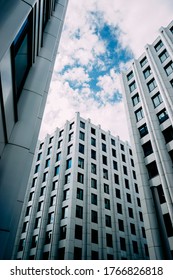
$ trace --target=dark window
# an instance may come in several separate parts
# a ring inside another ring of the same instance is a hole
[[[166,229],[167,233],[168,238],[169,237],[173,236],[173,228],[169,213],[165,214],[163,216]]]
[[[138,254],[138,245],[136,241],[132,241],[133,248],[133,252],[137,254]]]
[[[45,182],[46,181],[48,176],[48,172],[45,172],[43,175],[43,182]]]
[[[130,93],[132,93],[136,88],[136,82],[134,81],[129,85]]]
[[[102,158],[102,160],[103,164],[107,165],[107,157],[103,155]]]
[[[91,150],[91,158],[96,160],[96,151],[92,149]]]
[[[78,159],[78,167],[84,169],[84,159],[80,157]]]
[[[63,135],[63,131],[62,129],[59,133],[59,137],[61,137]]]
[[[68,189],[67,189],[63,191],[63,200],[65,200],[69,199],[70,190]]]
[[[117,184],[119,184],[119,176],[116,174],[114,174],[114,182]]]
[[[110,200],[106,198],[104,199],[105,205],[105,209],[109,209],[110,211]]]
[[[72,149],[73,145],[69,145],[71,146],[68,146],[67,151],[67,155],[71,154],[72,153]]]
[[[149,253],[147,244],[144,244],[145,254],[145,255],[149,257]]]
[[[106,144],[102,143],[102,151],[106,152]]]
[[[139,193],[138,186],[135,182],[134,186],[135,184],[135,189],[136,193]]]
[[[170,29],[170,30],[173,35],[173,25]]]
[[[136,121],[139,122],[144,116],[143,115],[143,111],[141,107],[140,110],[139,108],[136,112],[135,110]]]
[[[117,203],[117,212],[120,214],[122,214],[122,205],[119,203]]]
[[[69,129],[71,130],[74,126],[74,122],[70,124]]]
[[[28,206],[26,210],[26,212],[25,216],[31,215],[30,214],[31,210],[31,206]]]
[[[69,142],[73,140],[74,134],[73,132],[69,134],[69,139],[68,140]]]
[[[83,240],[82,239],[82,226],[78,225],[75,225],[75,239]]]
[[[152,97],[152,101],[153,101],[154,108],[158,107],[163,101],[159,92],[157,94]]]
[[[58,259],[60,260],[64,260],[65,252],[65,247],[61,247],[63,248],[59,248],[58,251]]]
[[[171,126],[169,126],[169,127],[162,131],[163,135],[165,139],[166,143],[168,143],[173,140],[173,127]]]
[[[127,167],[125,166],[123,166],[123,171],[125,175],[129,174],[127,172]]]
[[[115,157],[116,157],[116,150],[114,149],[112,149],[112,156]]]
[[[70,183],[71,173],[70,173],[66,175],[65,176],[65,184],[66,184]]]
[[[33,180],[32,184],[32,188],[36,186],[37,181],[37,177],[36,176]]]
[[[59,152],[58,154],[57,152],[56,161],[59,161],[61,158],[61,152]]]
[[[143,238],[146,238],[145,228],[143,227],[140,229],[142,230],[142,234]]]
[[[115,189],[116,197],[121,199],[121,193],[119,189]]]
[[[82,258],[82,248],[78,247],[74,247],[74,260],[81,260]]]
[[[54,206],[56,201],[56,196],[52,196],[50,202],[50,206]]]
[[[92,249],[91,254],[91,259],[94,260],[98,260],[99,259],[99,255],[97,251],[93,251]]]
[[[91,173],[96,174],[97,173],[96,164],[92,163],[91,164]]]
[[[97,181],[95,179],[91,178],[91,187],[97,189]]]
[[[131,195],[127,193],[126,195],[127,201],[127,202],[131,203]]]
[[[35,171],[34,173],[38,173],[40,167],[39,163],[37,166],[36,164]]]
[[[167,75],[168,76],[173,73],[173,63],[171,60],[164,68]]]
[[[111,234],[106,233],[106,243],[107,247],[113,247],[113,243],[112,236]]]
[[[167,113],[166,110],[167,109],[164,109],[158,113],[157,116],[160,124],[167,120],[169,118]]]
[[[60,166],[56,166],[54,172],[54,176],[60,175],[59,174],[60,170]]]
[[[147,79],[151,74],[151,68],[148,66],[143,72],[145,79]]]
[[[83,219],[83,207],[82,207],[78,205],[76,205],[76,217],[82,219]]]
[[[122,156],[122,161],[125,162],[126,162],[126,159],[124,154],[120,155]]]
[[[170,82],[170,83],[173,88],[173,78]]]
[[[24,222],[22,230],[22,233],[27,231],[28,227],[28,222]]]
[[[150,179],[158,175],[158,171],[157,166],[155,161],[151,162],[150,164],[146,165],[148,171],[149,179]]]
[[[118,170],[118,166],[116,161],[113,161],[113,169]]]
[[[157,189],[160,202],[162,204],[166,202],[165,196],[163,190],[162,185],[158,185],[160,186],[157,186]]]
[[[71,158],[67,160],[66,163],[66,169],[68,169],[72,167],[72,158]]]
[[[85,139],[85,134],[84,133],[80,131],[79,134],[79,140],[80,138],[83,142]]]
[[[62,144],[62,140],[61,139],[58,143],[58,148],[57,146],[58,149],[61,148]]]
[[[139,211],[139,215],[140,221],[144,222],[143,221],[143,216],[142,212]]]
[[[131,234],[136,235],[136,231],[135,226],[134,224],[130,223]]]
[[[37,157],[37,161],[39,161],[41,159],[42,153],[39,153]]]
[[[79,152],[83,154],[84,154],[84,145],[79,143]]]
[[[142,126],[138,128],[139,132],[141,138],[148,134],[148,130],[146,124],[142,125]]]
[[[23,251],[25,244],[25,239],[21,239],[19,243],[18,251]]]
[[[163,42],[160,40],[154,47],[157,53],[159,50],[160,50],[163,45]]]
[[[32,237],[31,248],[35,248],[37,244],[38,239],[38,235],[35,235]]]
[[[106,135],[102,133],[101,134],[101,138],[102,140],[106,140]]]
[[[169,56],[169,55],[166,49],[159,55],[159,58],[162,64]]]
[[[94,223],[98,223],[98,213],[96,211],[92,210],[91,211],[91,221]]]
[[[77,179],[78,182],[83,184],[84,182],[84,175],[78,172]]]
[[[98,244],[98,231],[97,230],[91,229],[91,242],[97,244]]]
[[[53,190],[57,189],[58,185],[58,181],[54,181],[53,183],[52,190]]]
[[[133,172],[133,178],[136,179],[136,173],[133,169],[132,174]]]
[[[147,62],[147,58],[145,56],[140,62],[141,67],[143,67]]]
[[[115,140],[113,139],[111,139],[111,143],[114,147],[115,145]]]
[[[103,170],[103,178],[108,180],[108,170],[104,169]]]
[[[67,226],[65,225],[66,226],[61,226],[60,229],[60,240],[62,240],[66,238]]]
[[[49,244],[51,240],[52,232],[53,231],[47,231],[46,233],[45,240],[45,244]]]
[[[85,123],[81,121],[80,122],[80,127],[84,129],[85,129]]]
[[[105,224],[107,227],[111,227],[111,217],[109,215],[105,215]]]
[[[40,191],[40,196],[43,196],[45,194],[46,188],[44,187],[42,187]]]
[[[62,210],[62,219],[64,219],[68,217],[68,207],[66,206],[67,207],[63,207]]]
[[[54,221],[54,212],[52,212],[48,214],[48,224],[52,224]]]
[[[128,190],[129,188],[129,182],[126,178],[124,181],[125,181],[125,186]]]
[[[33,198],[34,194],[34,192],[31,192],[29,196],[28,202],[29,200],[30,202]]]
[[[137,93],[133,98],[132,96],[132,100],[133,106],[136,106],[140,101],[139,94]]]
[[[151,141],[149,141],[144,144],[142,146],[144,154],[145,158],[146,157],[151,154],[153,153],[152,144],[151,146]]]
[[[118,219],[118,222],[119,230],[124,232],[124,224],[123,220]]]
[[[127,79],[128,81],[133,78],[134,75],[132,71],[127,75]]]
[[[44,144],[45,143],[40,143],[39,149],[41,150]]]
[[[77,199],[83,200],[83,190],[79,188],[77,188]]]
[[[91,138],[91,144],[92,146],[96,146],[96,139],[92,137]]]
[[[97,205],[97,195],[92,193],[91,196],[91,204]]]
[[[108,194],[109,194],[109,185],[105,184],[104,185],[104,192]]]
[[[133,159],[130,159],[131,163],[131,166],[134,167],[134,163]]]
[[[125,239],[126,238],[120,237],[120,249],[124,251],[126,251],[126,244]]]
[[[133,209],[129,207],[128,206],[128,210],[129,216],[130,218],[134,218],[133,211]]]
[[[95,129],[91,127],[91,133],[95,135],[96,134],[96,130]]]
[[[148,82],[147,85],[149,92],[153,91],[156,87],[157,87],[156,82],[154,78]]]

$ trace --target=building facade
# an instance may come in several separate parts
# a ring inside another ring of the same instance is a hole
[[[135,164],[139,181],[139,189],[143,211],[146,233],[149,249],[150,259],[173,259],[173,164],[173,21],[165,28],[161,27],[159,36],[152,44],[145,47],[145,51],[139,59],[134,60],[130,68],[127,72],[122,74],[122,82],[130,133],[131,144],[134,149],[134,154]]]
[[[68,0],[24,0],[9,0],[0,2],[0,102],[0,249],[0,259],[10,259],[11,256],[20,215],[29,175],[37,140],[53,68],[61,33]]]
[[[140,200],[133,159],[132,152],[128,142],[122,142],[118,137],[114,137],[108,132],[103,131],[100,126],[95,126],[91,122],[80,117],[79,113],[76,113],[75,117],[71,122],[67,121],[64,127],[58,130],[52,135],[48,135],[43,142],[39,142],[37,148],[28,184],[28,188],[20,221],[13,257],[15,259],[128,259],[148,259],[148,250],[146,241]]]

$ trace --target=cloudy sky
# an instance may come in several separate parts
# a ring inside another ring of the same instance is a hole
[[[58,52],[44,116],[39,138],[44,138],[46,134],[54,132],[55,128],[63,126],[66,120],[71,120],[77,110],[85,118],[90,118],[92,123],[101,125],[104,130],[110,130],[113,135],[119,135],[122,140],[129,140],[120,82],[120,72],[124,69],[128,68],[131,62],[134,57],[138,58],[144,51],[144,46],[148,43],[152,43],[158,35],[158,29],[162,26],[167,26],[173,18],[173,5],[172,0],[84,0],[69,0],[64,27]]]

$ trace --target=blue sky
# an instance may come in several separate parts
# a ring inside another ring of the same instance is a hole
[[[60,44],[51,85],[48,97],[41,130],[40,138],[44,138],[47,133],[52,133],[56,128],[64,125],[65,121],[73,118],[76,111],[79,111],[82,117],[91,119],[94,124],[100,124],[105,131],[110,130],[113,135],[119,135],[122,140],[129,140],[129,136],[120,81],[120,75],[121,71],[128,68],[131,62],[134,57],[138,58],[144,51],[144,46],[148,43],[152,43],[158,35],[158,29],[162,26],[167,26],[172,19],[173,9],[171,0],[148,0],[144,1],[134,0],[92,0],[84,1],[70,0],[67,11],[66,18]]]

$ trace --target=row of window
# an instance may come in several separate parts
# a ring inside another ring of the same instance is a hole
[[[163,109],[158,113],[157,112],[157,117],[160,124],[161,124],[169,118],[168,114],[165,108]],[[142,110],[141,106],[139,109],[135,111],[135,113],[136,121],[138,122],[142,119],[144,118],[143,108]]]

